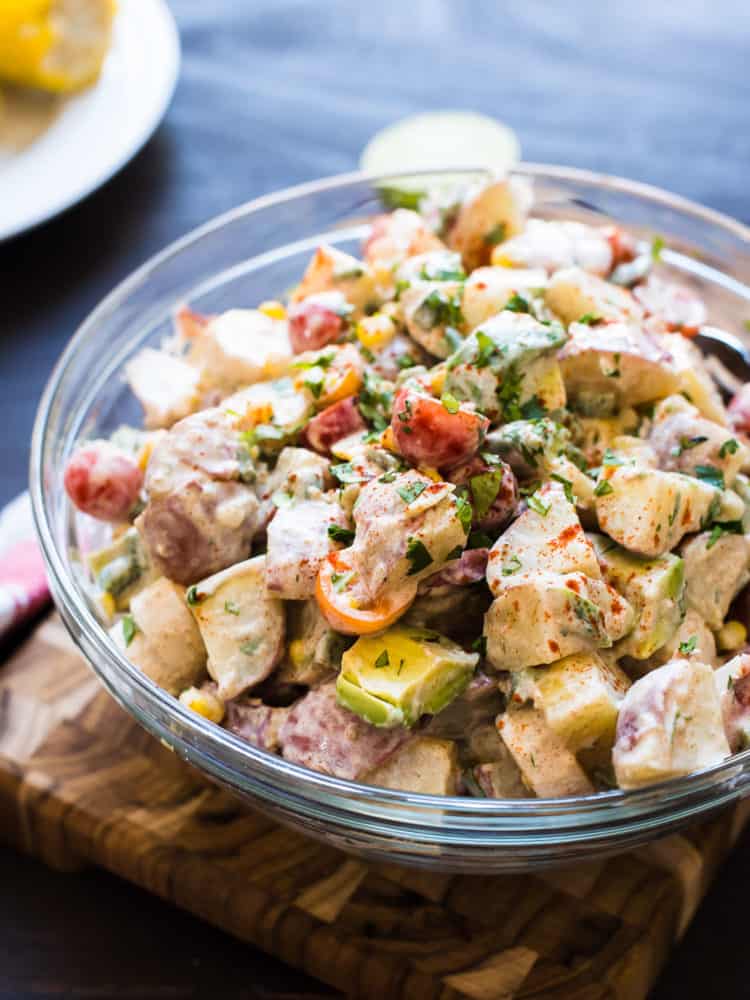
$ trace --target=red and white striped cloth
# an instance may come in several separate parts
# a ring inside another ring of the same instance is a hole
[[[36,615],[51,599],[44,564],[34,530],[29,495],[25,492],[9,504],[0,513],[0,638],[16,626]]]

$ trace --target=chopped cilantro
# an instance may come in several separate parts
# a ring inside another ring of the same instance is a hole
[[[739,445],[737,441],[732,437],[723,443],[719,451],[719,457],[724,458],[728,455],[733,455],[737,452]]]
[[[293,363],[292,367],[296,369],[305,370],[318,367],[326,371],[335,359],[336,355],[335,352],[331,351],[318,356],[310,360],[300,360]]]
[[[189,606],[194,606],[200,603],[203,599],[204,595],[198,593],[197,585],[191,585],[186,592],[186,600]]]
[[[479,653],[481,657],[486,657],[486,649],[487,643],[486,636],[482,635],[477,638],[472,644],[472,650]]]
[[[341,543],[347,546],[351,545],[354,540],[355,535],[354,531],[343,527],[337,524],[330,524],[327,530],[328,536],[333,540]]]
[[[493,340],[483,331],[479,330],[475,335],[478,348],[478,352],[475,362],[476,368],[482,368],[488,366],[496,350],[496,346]]]
[[[600,323],[604,320],[602,317],[592,313],[587,313],[579,318],[578,323],[588,325],[595,325]]]
[[[376,659],[374,663],[375,668],[379,669],[387,666],[390,664],[389,655],[387,650],[383,650]]]
[[[470,478],[470,487],[477,519],[483,518],[491,508],[497,498],[503,478],[503,469],[495,469]]]
[[[535,394],[532,398],[523,403],[520,408],[522,418],[526,420],[535,420],[544,418],[548,412],[537,395]]]
[[[122,632],[126,647],[130,645],[135,635],[139,630],[133,618],[130,614],[123,615],[122,624]]]
[[[672,450],[672,454],[676,456],[680,455],[685,451],[690,450],[707,441],[707,437],[703,436],[696,436],[689,438],[685,436],[681,436],[679,442]]]
[[[430,268],[427,264],[423,264],[419,274],[420,279],[427,281],[464,281],[466,278],[466,274],[462,268],[458,267],[437,266]]]
[[[679,652],[686,655],[690,654],[696,649],[698,640],[696,636],[692,634],[689,639],[679,644]]]
[[[571,481],[556,473],[549,474],[551,479],[563,485],[564,491],[566,498],[571,504],[575,504],[575,499],[573,491],[573,487]]]
[[[721,537],[726,534],[743,534],[743,527],[741,521],[731,521],[727,522],[718,522],[713,524],[709,538],[706,544],[706,550],[712,548]]]
[[[679,512],[682,498],[680,492],[677,492],[675,498],[672,512],[668,518],[668,523],[670,527],[673,525],[676,519]]]
[[[377,192],[384,207],[391,210],[402,208],[418,211],[421,202],[426,196],[426,192],[421,190],[413,190],[392,186],[378,186]]]
[[[507,576],[512,575],[519,571],[522,567],[522,563],[518,556],[515,553],[503,567],[501,571],[503,576]]]
[[[544,501],[538,493],[535,493],[527,498],[527,503],[530,508],[541,516],[546,517],[550,509],[550,505]]]
[[[493,247],[505,240],[506,226],[504,222],[499,222],[483,235],[483,241],[486,246]]]
[[[456,495],[455,498],[457,510],[457,515],[465,533],[468,535],[470,530],[473,518],[473,512],[471,504],[462,496]]]
[[[330,473],[342,484],[349,484],[366,482],[367,479],[358,474],[350,462],[330,466]]]
[[[503,416],[506,421],[510,422],[521,419],[520,397],[524,375],[520,372],[515,364],[511,363],[503,375],[503,379],[498,389],[497,394]]]
[[[378,482],[385,483],[392,483],[398,477],[398,472],[394,470],[385,473],[378,478]]]
[[[404,370],[415,366],[417,363],[415,359],[410,355],[405,353],[396,358],[396,363],[399,369]]]
[[[600,479],[594,489],[594,495],[598,497],[605,496],[613,492],[613,488],[609,481],[605,479]]]
[[[695,476],[709,485],[721,490],[725,488],[723,472],[715,466],[707,465],[697,465],[694,470]]]
[[[261,645],[263,640],[260,637],[255,639],[247,641],[239,645],[239,650],[244,654],[250,656],[254,655]]]
[[[665,241],[663,237],[659,235],[655,235],[652,241],[651,248],[651,254],[652,260],[657,261],[661,260],[661,255],[665,245]]]
[[[227,600],[224,604],[225,613],[230,614],[235,616],[239,616],[240,612],[240,607],[234,601]]]
[[[461,310],[460,298],[456,295],[449,295],[440,289],[435,289],[428,294],[416,310],[413,317],[415,322],[424,330],[430,330],[438,326],[447,326],[458,328],[462,326],[464,320]]]
[[[504,305],[504,310],[519,313],[529,313],[530,309],[529,302],[525,298],[515,292]]]
[[[422,541],[416,538],[409,538],[407,543],[406,556],[411,565],[407,575],[414,575],[429,566],[433,561],[432,557]]]
[[[369,371],[364,372],[363,383],[358,396],[358,407],[362,417],[378,431],[384,431],[389,424],[393,402],[393,391],[390,383]]]
[[[460,405],[458,401],[451,393],[446,392],[441,395],[441,403],[448,413],[453,414],[458,412]]]
[[[453,550],[450,551],[446,557],[446,561],[451,561],[457,559],[461,557],[463,553],[463,546],[459,544],[460,545],[455,546]]]
[[[415,500],[423,493],[427,486],[426,482],[418,481],[414,481],[403,487],[397,488],[397,493],[406,504],[410,504]]]

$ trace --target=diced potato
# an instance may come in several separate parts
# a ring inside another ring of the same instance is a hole
[[[750,744],[750,655],[743,653],[736,656],[714,672],[713,677],[720,703],[725,733],[731,749],[735,752],[746,749]]]
[[[633,788],[686,774],[719,762],[729,756],[730,750],[724,731],[720,704],[714,681],[714,672],[709,665],[681,659],[672,661],[637,680],[628,691],[620,709],[613,760],[617,782],[623,788]]]
[[[584,533],[574,506],[566,497],[563,485],[553,481],[543,485],[534,495],[537,501],[510,525],[493,545],[489,555],[487,574],[488,585],[496,597],[511,582],[516,574],[540,570],[563,574],[579,572],[596,579],[602,577],[594,548]]]
[[[741,469],[747,467],[750,462],[750,449],[728,429],[724,426],[701,416],[699,410],[686,401],[682,394],[666,398],[656,407],[649,437],[650,443],[658,457],[660,468],[692,474],[695,470],[706,466],[720,471],[726,486],[731,487]]]
[[[698,347],[681,333],[663,335],[662,342],[671,355],[673,365],[679,381],[678,391],[685,394],[689,400],[706,417],[725,427],[730,427],[729,417],[718,388],[706,369],[702,353]]]
[[[626,549],[645,556],[660,556],[674,548],[685,534],[697,531],[721,497],[721,491],[703,481],[679,474],[624,465],[605,467],[597,489],[601,490],[601,483],[606,482],[610,492],[600,492],[596,499],[596,514],[601,529]]]
[[[471,679],[479,658],[477,654],[465,652],[459,645],[435,632],[397,624],[374,636],[361,636],[343,656],[337,688],[338,702],[375,726],[415,725],[424,714],[436,715],[465,689]]]
[[[167,428],[179,420],[195,411],[200,406],[200,386],[201,374],[199,369],[178,356],[149,348],[143,348],[125,365],[125,375],[131,390],[144,408],[144,423],[147,428]]]
[[[291,296],[291,302],[297,302],[313,294],[333,290],[342,292],[348,302],[361,311],[372,302],[377,302],[374,276],[369,266],[351,255],[328,245],[321,245],[316,251],[300,283]]]
[[[574,435],[575,442],[584,454],[589,466],[598,466],[601,462],[603,455],[607,448],[611,448],[613,440],[620,436],[631,436],[637,431],[640,419],[638,413],[630,407],[626,407],[614,416],[608,417],[590,417],[582,416],[578,417]]]
[[[200,633],[196,627],[185,600],[184,589],[162,576],[131,599],[131,614],[125,616],[110,629],[110,634],[129,659],[157,684],[173,695],[198,682],[206,671],[206,650]]]
[[[720,629],[734,596],[750,581],[750,535],[724,534],[717,538],[709,531],[698,534],[684,543],[680,551],[685,563],[686,595],[687,604],[698,612],[711,629]]]
[[[466,328],[461,310],[462,305],[463,283],[456,281],[418,281],[402,292],[400,299],[405,324],[411,337],[434,357],[447,358],[455,350],[456,340]]]
[[[292,361],[292,353],[286,321],[275,319],[260,310],[250,309],[232,309],[213,318],[192,340],[189,358],[191,364],[200,369],[203,385],[216,386],[229,390],[286,374]]]
[[[633,626],[634,612],[627,602],[600,580],[594,580],[579,573],[562,574],[536,570],[509,577],[485,616],[486,656],[496,670],[517,670],[523,667],[549,663],[568,655],[599,647],[607,647],[625,635]]]
[[[465,284],[462,302],[462,309],[467,329],[471,330],[504,309],[509,300],[515,295],[528,299],[540,293],[547,285],[547,273],[542,269],[511,269],[503,267],[480,267],[472,272]]]
[[[566,323],[580,325],[581,318],[586,316],[596,319],[621,322],[630,319],[640,320],[643,316],[643,309],[628,290],[605,280],[578,267],[572,267],[559,270],[551,278],[545,294],[545,301],[548,307]],[[601,336],[603,327],[597,326],[592,329]]]
[[[208,652],[207,671],[217,683],[219,696],[226,700],[235,697],[267,677],[279,661],[284,651],[285,617],[282,601],[268,594],[265,583],[265,556],[259,556],[236,564],[202,581],[188,590],[188,600]]]
[[[382,764],[364,778],[366,783],[386,788],[435,795],[456,795],[459,772],[456,742],[428,737],[418,737],[407,742]]]
[[[493,246],[516,235],[523,229],[528,203],[526,190],[519,187],[517,180],[503,179],[486,186],[468,198],[461,208],[448,237],[449,245],[461,254],[467,271],[472,271],[481,264],[488,262]]]
[[[611,271],[613,257],[611,245],[602,230],[579,222],[533,219],[528,220],[523,232],[498,245],[493,251],[491,258],[493,264],[508,267],[542,268],[551,273],[564,268],[579,267],[593,274],[604,275]]]
[[[596,653],[589,652],[566,657],[547,666],[530,671],[535,690],[534,703],[542,712],[548,725],[573,752],[598,744],[611,745],[614,741],[619,706],[631,682],[618,667],[606,665]]]
[[[339,504],[326,498],[290,502],[277,510],[267,529],[266,583],[269,593],[286,600],[299,600],[314,596],[316,579],[321,563],[333,546],[327,531],[331,525],[346,527],[347,520]]]
[[[477,784],[486,797],[493,798],[524,798],[529,797],[529,791],[523,780],[521,771],[505,745],[500,740],[494,726],[495,737],[503,751],[502,759],[484,762],[473,767],[471,773]]]
[[[594,788],[572,752],[558,735],[550,728],[541,712],[531,707],[512,708],[497,719],[498,731],[520,770],[526,784],[540,799],[593,794]]]
[[[636,666],[639,671],[644,673],[677,658],[691,658],[700,663],[716,666],[717,662],[716,642],[713,633],[699,614],[693,608],[688,608],[682,622],[672,637],[647,660],[638,662]],[[634,665],[629,663],[628,670]]]
[[[638,325],[626,322],[612,322],[602,325],[594,325],[572,322],[569,328],[570,339],[560,352],[559,359],[567,392],[573,403],[587,416],[610,416],[604,409],[604,399],[611,399],[612,413],[623,406],[634,406],[667,396],[677,391],[679,382],[668,354],[653,338],[644,333]]]
[[[619,645],[620,655],[628,655],[638,659],[646,659],[669,640],[678,628],[684,616],[684,564],[682,559],[670,553],[656,559],[646,559],[628,552],[604,536],[591,534],[605,579],[621,593],[634,608],[637,618],[635,628]]]

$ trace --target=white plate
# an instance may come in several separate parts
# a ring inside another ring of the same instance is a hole
[[[180,58],[179,39],[176,26],[165,0],[121,0],[114,26],[113,41],[99,80],[90,89],[64,100],[20,92],[7,94],[6,123],[0,130],[0,240],[14,236],[60,213],[102,185],[129,161],[153,133],[167,109],[176,84]],[[9,119],[16,135],[23,130],[38,135],[26,144],[19,136],[14,147],[5,131]]]

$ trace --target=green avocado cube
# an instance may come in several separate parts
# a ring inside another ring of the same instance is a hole
[[[478,654],[466,652],[462,647],[434,631],[403,625],[396,625],[375,636],[361,636],[343,656],[336,690],[339,703],[375,726],[414,725],[425,714],[436,715],[468,686],[479,658]]]
[[[645,660],[670,640],[685,615],[685,584],[684,561],[678,556],[668,553],[656,558],[649,559],[627,551],[605,536],[592,534],[588,536],[594,545],[605,580],[625,597],[636,612],[636,624],[633,630],[618,646],[618,654]]]

